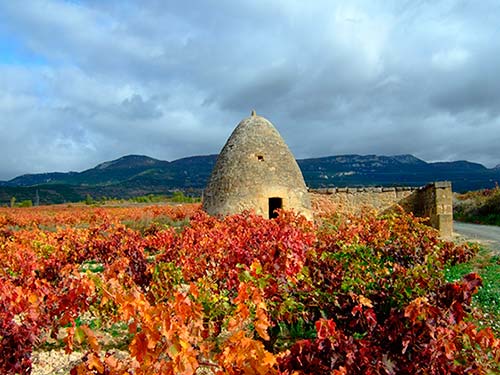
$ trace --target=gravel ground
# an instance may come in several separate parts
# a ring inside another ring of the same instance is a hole
[[[32,375],[63,375],[69,374],[70,370],[76,365],[81,362],[81,359],[84,353],[78,352],[74,352],[70,354],[65,353],[64,349],[60,349],[56,350],[33,352],[33,360]]]
[[[81,363],[81,359],[85,353],[79,352],[74,352],[70,354],[65,353],[64,349],[54,349],[56,350],[44,351],[35,351],[33,354],[33,360],[32,375],[69,375],[71,369],[75,366]],[[116,357],[121,358],[128,358],[129,354],[126,351],[112,350]]]

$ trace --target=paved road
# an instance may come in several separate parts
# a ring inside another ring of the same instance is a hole
[[[500,227],[498,226],[481,225],[457,222],[455,220],[454,225],[454,231],[460,235],[474,241],[477,241],[488,246],[493,250],[500,252]]]

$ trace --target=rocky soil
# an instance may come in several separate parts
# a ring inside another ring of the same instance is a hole
[[[73,367],[81,363],[82,357],[86,354],[82,352],[74,352],[69,354],[65,353],[64,349],[55,349],[48,351],[35,351],[33,354],[33,360],[32,375],[68,375]],[[113,350],[113,354],[118,358],[128,358],[129,356],[126,351]]]

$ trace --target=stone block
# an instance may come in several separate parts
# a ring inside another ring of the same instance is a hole
[[[433,183],[434,187],[438,189],[451,189],[451,182],[449,181],[438,181]]]

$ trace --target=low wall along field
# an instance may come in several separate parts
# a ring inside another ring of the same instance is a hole
[[[441,237],[449,237],[453,234],[452,195],[451,182],[436,182],[419,188],[411,187],[378,187],[356,188],[337,188],[309,189],[313,205],[317,207],[324,205],[328,206],[330,210],[343,214],[351,214],[356,215],[365,210],[375,210],[379,212],[388,212],[400,207],[407,212],[412,212],[415,216],[429,218],[428,225],[439,230]]]

